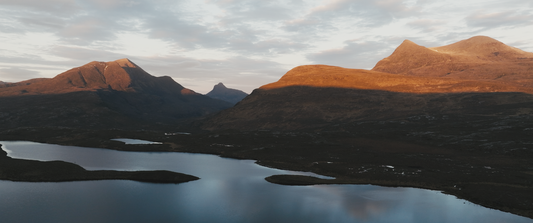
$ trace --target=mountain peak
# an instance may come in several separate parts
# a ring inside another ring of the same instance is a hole
[[[395,51],[401,52],[408,51],[414,51],[427,50],[427,48],[423,46],[421,46],[417,44],[410,40],[406,39],[399,45]]]
[[[217,89],[224,90],[222,89],[227,89],[227,87],[221,82],[218,83],[218,84],[214,86],[213,90]]]
[[[501,42],[493,38],[486,36],[474,36],[464,41],[467,41],[479,43],[485,43],[494,42],[501,43]]]
[[[531,69],[533,58],[533,54],[507,45],[490,37],[484,36],[476,36],[463,40],[444,46],[428,48],[416,45],[410,41],[406,40],[388,57],[378,62],[372,70],[377,71],[395,74],[403,74],[412,76],[456,78],[465,79],[509,81],[515,81],[531,75]]]
[[[405,72],[414,68],[420,67],[432,63],[439,63],[444,62],[449,60],[449,55],[443,54],[438,51],[421,46],[409,40],[404,40],[389,57],[385,58],[377,63],[375,67],[371,70],[376,71],[396,74]]]
[[[53,94],[84,91],[89,91],[108,90],[130,92],[150,91],[151,92],[179,92],[183,87],[168,77],[154,77],[135,64],[130,60],[126,58],[108,62],[102,62],[94,61],[81,66],[66,71],[49,80],[27,82],[27,84],[13,84],[18,86],[17,91],[11,89],[9,93],[4,92],[4,94],[22,94],[18,92],[25,94]]]
[[[507,61],[514,60],[518,58],[528,58],[533,57],[533,54],[521,50],[507,45],[497,40],[490,37],[484,36],[477,36],[451,44],[444,46],[431,48],[432,50],[436,50],[439,52],[446,53],[452,55],[456,55],[465,56],[473,58],[478,58],[482,60],[489,61]]]
[[[122,58],[124,59],[120,59],[115,61],[114,62],[118,63],[121,67],[138,68],[140,68],[137,65],[127,58]]]
[[[402,46],[419,46],[419,45],[408,39],[406,39],[399,45]]]
[[[247,96],[248,94],[242,91],[228,88],[221,82],[219,83],[212,88],[214,89],[205,95],[209,96],[209,97],[221,100],[235,104],[237,103]]]

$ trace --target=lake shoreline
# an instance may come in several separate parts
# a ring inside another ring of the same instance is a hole
[[[162,170],[150,171],[119,171],[107,170],[89,171],[76,164],[62,161],[40,161],[10,158],[2,148],[0,144],[0,180],[20,182],[62,182],[85,181],[110,180],[128,180],[151,183],[170,183],[175,184],[198,180],[198,177],[185,174]]]
[[[533,188],[527,171],[522,170],[527,163],[527,158],[500,157],[457,149],[439,148],[429,145],[394,140],[372,136],[345,142],[341,134],[330,135],[307,133],[247,132],[227,132],[223,133],[203,132],[186,135],[167,135],[162,132],[152,131],[122,131],[112,130],[106,131],[60,130],[50,131],[39,131],[35,134],[30,135],[14,131],[9,134],[0,134],[0,140],[23,140],[55,144],[109,149],[123,151],[150,152],[178,152],[212,154],[228,158],[256,160],[259,165],[278,169],[313,172],[317,174],[337,178],[332,180],[298,176],[269,176],[266,180],[270,182],[285,185],[350,184],[368,184],[392,187],[410,187],[440,191],[482,206],[508,212],[533,219]],[[130,145],[110,140],[114,138],[129,138],[140,139],[164,143],[152,145]],[[416,151],[388,151],[390,144]]]

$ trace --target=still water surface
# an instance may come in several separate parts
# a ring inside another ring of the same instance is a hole
[[[125,152],[102,149],[44,144],[29,142],[0,142],[11,157],[40,160],[62,160],[75,163],[91,170],[109,169],[120,170],[168,170],[199,176],[200,180],[182,184],[156,184],[117,180],[57,183],[28,183],[0,181],[0,222],[51,222],[92,222],[292,222],[373,222],[438,223],[475,222],[533,222],[533,220],[495,210],[488,209],[457,198],[434,191],[410,188],[391,188],[367,185],[287,186],[271,184],[265,181],[265,177],[276,174],[286,174],[292,172],[262,167],[249,160],[233,160],[210,155],[178,153],[153,153]]]

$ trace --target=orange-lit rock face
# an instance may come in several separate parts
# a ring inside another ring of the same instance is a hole
[[[74,68],[62,73],[51,79],[38,79],[17,83],[12,86],[0,89],[0,96],[28,95],[31,94],[57,94],[81,91],[109,90],[133,92],[142,88],[135,88],[135,85],[141,85],[149,87],[156,81],[161,81],[147,73],[128,59],[121,59],[116,61],[106,62],[98,62],[94,61],[80,67]]]
[[[420,77],[386,73],[357,69],[350,69],[338,67],[321,65],[308,65],[294,68],[285,75],[277,82],[262,86],[260,89],[271,89],[292,86],[332,87],[358,89],[381,90],[397,92],[414,93],[437,93],[460,92],[524,92],[533,93],[533,89],[511,85],[494,81],[466,80],[451,78],[425,77]]]
[[[523,51],[517,48],[511,47],[491,38],[482,36],[478,36],[442,47],[427,48],[406,40],[388,57],[378,62],[372,70],[375,71],[421,77],[440,77],[464,80],[479,81],[483,81],[502,84],[514,87],[522,92],[526,88],[533,88],[533,53]]]
[[[181,91],[181,94],[184,95],[196,95],[197,93],[189,89],[185,88],[184,87]]]
[[[531,115],[531,105],[533,101],[533,77],[532,54],[505,45],[487,37],[477,37],[447,46],[428,49],[407,40],[390,56],[379,62],[373,70],[349,69],[339,67],[320,65],[299,66],[289,71],[278,81],[261,87],[235,106],[222,112],[210,119],[204,127],[208,129],[306,129],[354,122],[384,120],[406,120],[410,117],[421,115],[443,116],[499,117],[503,114],[512,115]]]
[[[427,48],[406,40],[396,49],[392,55],[380,61],[372,70],[352,69],[322,65],[310,65],[297,67],[291,70],[277,82],[265,85],[260,89],[269,89],[292,86],[335,87],[346,88],[384,90],[398,92],[421,93],[474,92],[522,92],[533,93],[533,54],[506,45],[488,37],[479,36],[446,46],[433,48]]]

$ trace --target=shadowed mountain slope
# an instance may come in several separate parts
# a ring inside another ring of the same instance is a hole
[[[297,67],[288,72],[277,82],[265,85],[256,90],[233,108],[224,111],[206,121],[204,127],[210,129],[303,129],[344,123],[374,120],[404,120],[411,116],[422,115],[467,115],[482,116],[517,115],[522,114],[533,115],[533,72],[527,59],[519,59],[533,55],[507,46],[487,37],[476,37],[434,50],[419,46],[407,40],[389,57],[379,62],[373,70],[350,69],[321,65],[311,65]],[[460,65],[469,68],[470,76],[459,73],[452,75],[437,75]],[[499,71],[504,71],[511,74],[509,78],[491,78],[496,73],[486,73],[482,71],[491,67],[498,67]],[[456,52],[453,54],[436,52],[441,51]],[[500,53],[491,55],[495,49]],[[521,69],[515,72],[516,66]]]
[[[149,74],[128,59],[122,59],[117,61],[107,62],[94,62],[69,70],[50,79],[36,79],[10,84],[6,87],[0,89],[0,118],[0,125],[6,128],[37,126],[88,127],[100,128],[115,127],[126,128],[143,123],[147,125],[156,122],[171,124],[190,118],[213,113],[232,106],[229,103],[207,97],[185,88],[169,77],[155,77]]]
[[[235,104],[239,102],[247,96],[248,94],[242,91],[234,89],[227,88],[223,83],[218,83],[220,84],[215,85],[213,89],[208,93],[206,95],[212,98],[213,98],[225,101],[230,103]]]

